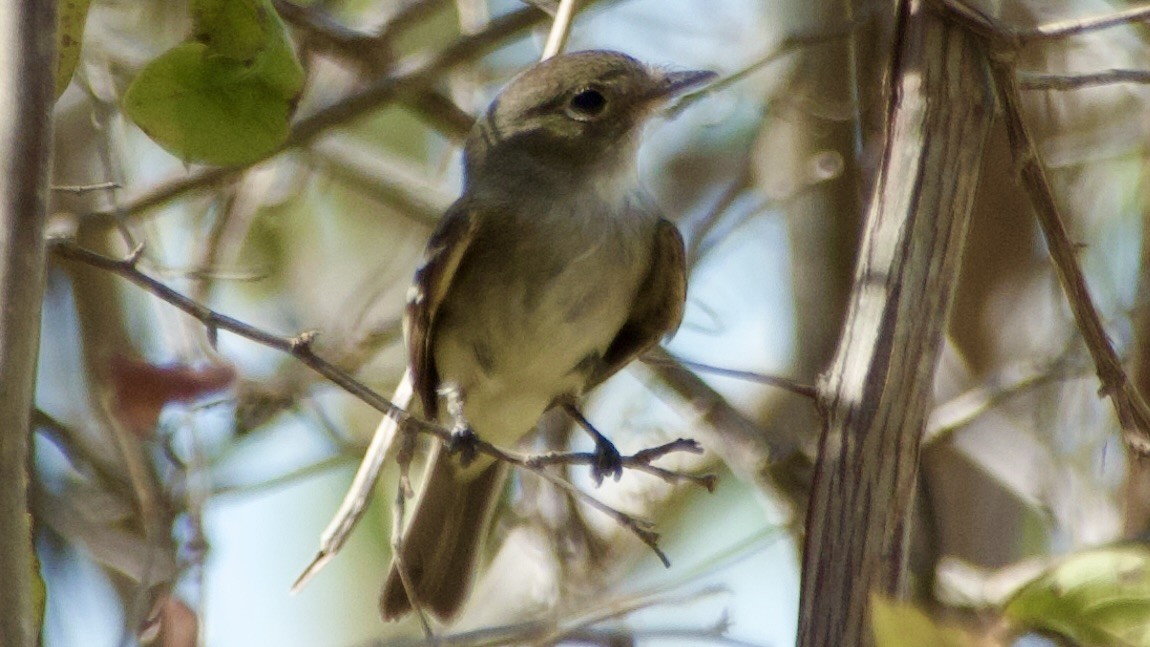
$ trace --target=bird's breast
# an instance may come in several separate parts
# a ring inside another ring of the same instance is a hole
[[[464,393],[466,413],[479,435],[486,436],[483,426],[516,428],[493,430],[495,434],[517,437],[529,431],[543,411],[557,396],[581,393],[588,376],[630,314],[631,306],[649,267],[657,216],[593,209],[586,203],[547,213],[485,221],[455,276],[434,326],[433,353],[441,382],[457,385]]]

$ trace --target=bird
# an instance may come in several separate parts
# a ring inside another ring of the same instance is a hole
[[[531,432],[543,414],[555,406],[568,406],[678,328],[686,302],[686,271],[683,238],[640,187],[637,158],[642,126],[671,98],[714,78],[712,71],[675,71],[649,66],[619,51],[591,50],[554,56],[525,69],[502,90],[478,120],[464,144],[462,191],[431,234],[407,295],[403,328],[415,401],[427,419],[450,425],[462,448],[474,436],[496,445],[514,444]],[[482,545],[506,479],[507,465],[490,457],[456,449],[454,442],[431,448],[423,482],[379,598],[381,615],[388,620],[400,618],[417,606],[447,623],[467,599]],[[618,472],[618,452],[595,431],[603,470]]]

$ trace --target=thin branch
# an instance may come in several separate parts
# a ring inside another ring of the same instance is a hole
[[[650,464],[651,462],[670,453],[680,451],[695,454],[701,454],[703,450],[696,440],[680,438],[659,446],[642,450],[631,456],[622,457],[620,465],[624,468],[643,472],[657,477],[670,484],[686,481],[703,488],[713,493],[718,479],[714,474],[692,475],[667,470]],[[528,457],[526,462],[533,467],[543,467],[551,465],[581,465],[594,466],[596,461],[596,454],[588,452],[576,452],[566,453],[555,452]]]
[[[319,47],[335,56],[349,61],[367,75],[376,76],[384,74],[395,62],[390,41],[417,24],[416,18],[420,19],[440,8],[445,0],[421,0],[410,4],[397,14],[396,20],[390,21],[379,34],[366,33],[346,27],[318,8],[302,6],[286,0],[272,0],[277,12]],[[432,88],[426,88],[404,99],[405,104],[417,112],[446,136],[460,140],[469,132],[474,118],[444,94]]]
[[[527,456],[505,451],[477,437],[474,447],[480,452],[517,467],[527,470],[570,494],[587,505],[605,514],[648,546],[659,558],[666,567],[670,567],[670,560],[658,545],[659,534],[653,531],[653,523],[645,520],[639,519],[605,504],[567,481],[553,474],[546,469],[547,464],[563,464],[565,457],[577,464],[583,462],[586,455],[577,453],[544,457]],[[623,464],[647,471],[654,468],[646,464],[641,452],[634,455],[621,457]],[[697,445],[690,447],[677,443],[692,443],[680,440],[672,443],[673,447],[659,454],[660,456],[670,451],[687,451],[698,453]],[[681,479],[694,480],[692,476],[680,475]]]
[[[1009,57],[998,51],[998,56],[991,56],[991,70],[1001,106],[1013,156],[1018,166],[1022,185],[1029,195],[1058,277],[1079,330],[1092,357],[1098,377],[1102,384],[1101,394],[1110,397],[1123,432],[1123,438],[1130,450],[1142,456],[1150,456],[1150,409],[1127,375],[1103,325],[1076,257],[1077,246],[1070,238],[1037,146],[1022,117],[1020,85]],[[950,17],[986,39],[992,51],[1018,46],[1017,33],[990,16],[970,7],[962,0],[939,0]],[[1075,21],[1074,32],[1068,23],[1042,33],[1069,34],[1150,17],[1150,5],[1100,18]]]
[[[303,6],[287,0],[272,0],[273,7],[280,16],[321,48],[331,52],[337,56],[355,61],[368,69],[378,72],[387,68],[393,61],[393,55],[389,46],[379,47],[380,39],[377,35],[365,33],[345,26],[333,19],[325,12],[315,7]]]
[[[52,191],[73,193],[75,195],[81,195],[85,193],[98,191],[113,190],[121,188],[119,184],[115,182],[104,182],[100,183],[83,185],[55,185],[51,187]]]
[[[644,363],[661,366],[683,366],[696,371],[764,384],[776,387],[813,400],[817,399],[818,392],[816,387],[799,382],[793,379],[747,371],[717,367],[672,356],[662,357],[648,354],[640,358]]]
[[[666,116],[673,118],[700,99],[731,86],[770,64],[779,60],[790,54],[808,47],[833,42],[847,37],[870,20],[872,13],[865,12],[850,21],[815,31],[792,34],[786,37],[762,57],[739,70],[708,84],[702,88],[685,94],[665,109]]]
[[[1150,71],[1129,69],[1111,69],[1098,72],[1066,75],[1018,72],[1019,86],[1020,90],[1047,90],[1066,91],[1122,83],[1150,84]]]
[[[1058,277],[1093,361],[1102,386],[1101,393],[1111,398],[1127,444],[1135,453],[1150,456],[1150,410],[1129,379],[1106,332],[1076,257],[1077,245],[1071,241],[1038,149],[1022,117],[1020,90],[1012,68],[1007,64],[992,57],[991,68],[999,98],[1013,155],[1020,172],[1021,181],[1030,198]]]
[[[450,0],[412,0],[406,2],[391,15],[384,24],[375,30],[375,38],[381,42],[388,42],[411,27],[417,25],[427,18],[447,5]]]
[[[1062,20],[1035,27],[1019,27],[1007,24],[963,0],[930,0],[934,4],[939,5],[951,18],[956,20],[981,37],[993,40],[995,44],[1008,50],[1015,50],[1030,42],[1060,39],[1103,29],[1146,21],[1150,18],[1150,4],[1143,4],[1126,9],[1097,16]]]
[[[1028,30],[1019,30],[1018,35],[1024,40],[1045,40],[1058,39],[1093,31],[1145,21],[1150,19],[1150,4],[1143,4],[1120,11],[1112,12],[1097,16],[1065,20],[1047,24]]]
[[[311,345],[316,336],[316,332],[306,332],[293,337],[278,336],[212,310],[178,292],[140,271],[138,265],[144,248],[138,247],[125,259],[116,259],[86,249],[67,238],[52,238],[49,243],[52,252],[59,258],[80,262],[119,275],[197,319],[205,325],[210,340],[214,343],[221,329],[290,355],[379,411],[405,419],[411,419],[413,424],[429,427],[434,426],[419,421],[332,364],[314,354]]]
[[[935,406],[929,418],[923,441],[924,447],[945,440],[953,432],[969,424],[979,417],[994,409],[1009,399],[1050,383],[1084,377],[1087,373],[1052,369],[1048,367],[1042,370],[1027,369],[1010,377],[1001,376],[991,379],[948,400]]]
[[[211,493],[213,497],[226,496],[247,496],[260,494],[286,486],[294,484],[299,481],[328,472],[332,469],[351,462],[347,455],[335,455],[267,479],[250,484],[218,485],[214,486]]]
[[[686,605],[705,598],[726,593],[724,588],[712,586],[683,594],[644,594],[623,600],[598,601],[595,607],[572,618],[547,618],[438,636],[433,644],[425,639],[389,640],[385,642],[378,640],[368,641],[362,646],[419,647],[435,644],[439,647],[495,647],[517,645],[551,645],[571,640],[585,641],[594,635],[602,638],[623,635],[616,633],[586,631],[597,624],[622,618],[642,610],[661,606]],[[759,647],[755,645],[716,635],[730,627],[725,618],[704,629],[656,629],[634,635],[674,637],[711,637],[716,642],[744,647]]]
[[[566,45],[577,4],[577,0],[560,0],[559,7],[555,14],[553,23],[541,56],[541,61],[555,56],[562,52]]]

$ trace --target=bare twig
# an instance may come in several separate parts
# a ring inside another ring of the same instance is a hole
[[[557,55],[562,52],[567,41],[577,4],[577,0],[560,0],[559,7],[555,14],[553,23],[541,56],[542,61]]]
[[[633,596],[627,599],[600,601],[595,608],[572,617],[548,618],[451,634],[437,637],[435,643],[441,647],[495,647],[517,645],[552,645],[572,640],[583,642],[594,638],[604,639],[621,636],[618,632],[590,631],[593,626],[610,620],[623,618],[641,610],[660,606],[687,605],[705,598],[726,593],[722,587],[711,586],[680,594],[668,594],[661,592]],[[724,616],[711,626],[701,629],[671,629],[643,631],[642,636],[680,637],[689,640],[693,644],[712,642],[740,647],[759,647],[723,636],[729,625]],[[389,640],[385,643],[377,640],[364,643],[364,647],[368,645],[376,646],[385,644],[389,647],[420,647],[431,644],[424,640]]]
[[[414,25],[427,14],[439,9],[445,0],[421,0],[408,5],[378,34],[367,33],[348,28],[318,9],[299,5],[285,0],[273,0],[278,13],[322,49],[342,59],[349,61],[365,74],[373,76],[384,74],[395,62],[390,41]],[[460,139],[469,131],[473,120],[470,114],[463,110],[444,94],[432,88],[425,88],[404,99],[406,103],[445,135],[454,139]]]
[[[1012,69],[1002,62],[992,60],[991,67],[1001,104],[1013,155],[1019,168],[1022,183],[1029,194],[1058,276],[1080,331],[1094,361],[1104,395],[1110,396],[1129,447],[1140,454],[1150,455],[1150,411],[1142,397],[1132,385],[1104,328],[1076,257],[1077,246],[1071,241],[1056,201],[1038,149],[1022,118],[1020,92]]]
[[[1050,23],[1028,30],[1021,30],[1016,33],[1024,40],[1047,40],[1058,39],[1093,31],[1150,20],[1150,4],[1143,4],[1120,11],[1107,13],[1099,16],[1071,19]]]
[[[653,365],[672,366],[683,366],[697,371],[774,386],[787,391],[813,400],[817,398],[817,388],[788,378],[747,371],[717,367],[676,357],[648,355],[639,358],[645,363]]]
[[[403,3],[386,21],[382,26],[375,30],[375,38],[382,42],[388,42],[411,27],[418,24],[447,5],[451,0],[410,0]]]
[[[717,484],[717,478],[714,474],[690,475],[663,469],[649,463],[673,452],[683,452],[701,454],[703,450],[696,440],[680,438],[659,446],[642,450],[630,456],[622,457],[621,463],[622,467],[650,474],[672,484],[679,482],[686,481],[712,492]],[[542,468],[551,465],[594,465],[596,458],[595,453],[585,452],[564,453],[554,452],[528,457],[526,461],[530,466]]]
[[[697,90],[684,94],[665,109],[667,116],[673,118],[698,100],[731,86],[772,63],[777,61],[790,54],[811,46],[837,41],[846,37],[870,20],[871,12],[864,12],[853,20],[816,31],[789,35],[765,55],[735,72],[725,76]]]
[[[1068,371],[1047,367],[1041,370],[1030,368],[1014,372],[1011,376],[999,376],[935,406],[931,413],[923,439],[924,447],[946,439],[954,431],[968,424],[1011,398],[1053,382],[1084,377],[1087,373],[1083,371]]]
[[[117,182],[106,182],[84,185],[55,185],[51,187],[52,191],[73,193],[75,195],[81,195],[85,193],[98,191],[113,190],[122,188]]]
[[[389,47],[378,47],[380,39],[375,35],[348,28],[330,17],[326,12],[311,6],[303,6],[287,0],[272,0],[273,7],[282,18],[304,34],[318,46],[342,58],[350,59],[364,65],[367,69],[379,72],[385,69],[394,61]]]
[[[325,377],[379,411],[407,419],[417,420],[392,403],[325,360],[314,354],[311,345],[317,334],[313,332],[306,332],[293,337],[278,336],[217,312],[187,297],[140,271],[138,265],[144,249],[140,246],[124,259],[113,258],[85,249],[68,238],[53,238],[49,242],[52,251],[57,257],[82,263],[114,273],[132,282],[202,322],[207,329],[209,338],[214,342],[220,329],[225,330],[260,344],[291,355]],[[432,427],[429,423],[419,423],[425,426]]]
[[[1020,90],[1048,90],[1067,91],[1112,84],[1125,83],[1150,84],[1150,71],[1129,69],[1111,69],[1093,73],[1061,75],[1054,74],[1018,73],[1019,85]]]

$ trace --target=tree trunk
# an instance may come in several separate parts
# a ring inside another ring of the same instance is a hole
[[[920,0],[907,0],[900,8],[887,109],[888,118],[880,168],[868,208],[847,318],[834,360],[819,384],[824,426],[806,526],[798,645],[805,647],[870,644],[869,611],[871,594],[897,597],[904,594],[908,529],[918,465],[920,441],[932,395],[933,379],[955,284],[984,145],[992,118],[991,90],[983,52],[975,38],[944,22]]]
[[[49,166],[55,42],[55,3],[21,0],[0,11],[0,42],[7,44],[0,58],[0,201],[0,548],[0,643],[6,647],[28,647],[37,644],[41,614],[38,577],[34,560],[28,504],[30,415],[34,393],[45,260],[44,230]]]

